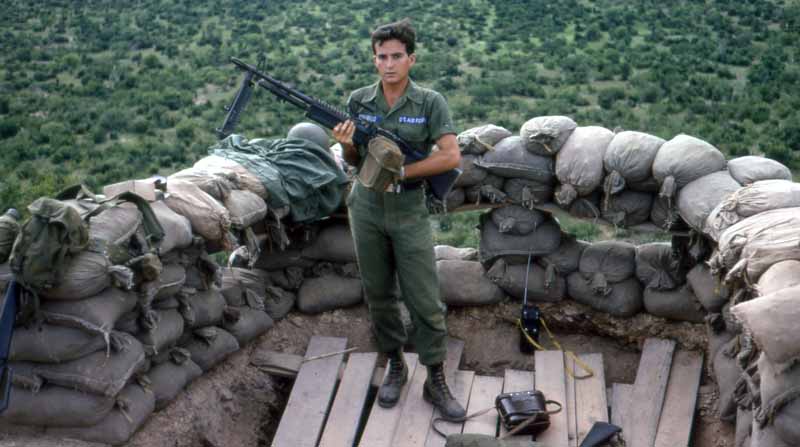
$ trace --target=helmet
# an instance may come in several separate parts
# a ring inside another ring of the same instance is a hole
[[[302,122],[293,126],[289,131],[287,135],[288,138],[298,138],[312,141],[321,147],[327,149],[329,145],[329,140],[327,132],[321,127],[313,123],[306,122]]]

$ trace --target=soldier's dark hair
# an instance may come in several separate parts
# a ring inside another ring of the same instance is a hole
[[[371,41],[374,54],[376,50],[376,44],[381,45],[386,41],[394,39],[398,40],[404,44],[408,55],[414,54],[415,48],[416,33],[409,19],[406,18],[399,21],[381,25],[374,30],[371,35]]]

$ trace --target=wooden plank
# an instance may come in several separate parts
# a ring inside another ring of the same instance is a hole
[[[424,384],[427,378],[427,369],[424,365],[419,364],[408,386],[408,394],[404,405],[401,412],[400,423],[397,428],[394,435],[392,445],[394,447],[419,447],[424,446],[434,409],[432,405],[424,400],[423,395]]]
[[[504,376],[503,393],[534,390],[535,378],[533,371],[516,370],[512,369],[506,369]],[[508,438],[510,440],[532,440],[532,436],[528,435],[515,435]],[[508,431],[505,428],[501,421],[499,430],[501,436],[505,436]]]
[[[496,396],[502,392],[503,386],[503,378],[490,376],[475,375],[467,409],[467,413],[470,414],[489,408],[494,408]],[[463,430],[464,433],[472,433],[496,436],[497,432],[498,417],[496,411],[490,411],[482,415],[466,421]]]
[[[583,354],[577,357],[594,371],[594,375],[588,378],[575,380],[576,416],[576,432],[578,445],[580,444],[595,422],[608,422],[608,412],[603,360],[602,354]]]
[[[649,338],[645,341],[642,354],[638,368],[631,401],[635,408],[631,412],[635,414],[636,424],[630,424],[629,436],[626,440],[627,445],[646,447],[653,447],[657,431],[658,423],[662,408],[675,346],[675,342],[671,340]]]
[[[562,411],[550,416],[551,426],[538,436],[536,440],[550,447],[568,447],[569,441],[568,421],[566,407],[567,399],[564,360],[564,355],[562,351],[535,351],[535,379],[536,389],[541,390],[546,399],[558,402],[562,405]],[[554,410],[556,406],[550,406],[547,410]]]
[[[325,447],[352,446],[356,439],[357,431],[370,386],[372,373],[377,363],[377,353],[354,353],[350,355],[333,404],[329,413],[319,446]]]
[[[630,401],[633,391],[633,385],[631,384],[613,383],[612,388],[611,419],[611,423],[620,427],[623,431],[623,435],[626,437],[630,430],[626,421],[631,421],[631,408]]]
[[[457,370],[454,375],[454,379],[452,383],[452,391],[454,396],[462,405],[466,409],[469,403],[469,397],[475,375],[473,371],[463,371]],[[426,440],[425,447],[444,447],[447,440],[434,430],[431,425]],[[461,433],[465,423],[458,423],[441,421],[436,424],[440,431],[446,434],[452,434]],[[438,409],[434,409],[433,420],[441,416]]]
[[[409,389],[408,383],[402,391],[398,403],[393,407],[388,409],[382,407],[376,402],[372,405],[368,419],[363,433],[359,442],[359,446],[364,447],[388,447],[392,446],[392,438],[399,422],[400,417]],[[418,365],[418,356],[416,353],[407,353],[404,355],[409,371],[409,378],[413,377]],[[419,365],[423,370],[424,367]],[[388,371],[388,367],[384,369]]]
[[[343,353],[332,356],[303,363],[299,371],[277,430],[272,443],[272,447],[312,447],[316,446],[321,433],[327,410],[330,404],[336,384],[337,375],[343,359]],[[305,357],[306,358],[338,351],[345,349],[347,342],[346,338],[327,337],[313,336],[309,342]]]
[[[566,404],[565,409],[567,414],[568,430],[568,443],[569,447],[578,447],[577,430],[577,418],[575,392],[575,383],[574,374],[576,374],[576,367],[574,359],[571,355],[565,355],[565,372],[568,371],[572,374],[566,374],[565,380],[566,384]]]
[[[688,446],[689,444],[702,372],[703,354],[699,352],[679,351],[675,353],[672,364],[664,402],[659,421],[655,442],[655,447],[665,447]]]

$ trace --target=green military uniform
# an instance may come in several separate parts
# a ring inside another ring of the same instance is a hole
[[[400,316],[397,299],[393,294],[396,273],[404,301],[410,313],[415,329],[413,340],[422,364],[431,365],[443,362],[446,354],[446,333],[445,308],[440,298],[433,246],[432,232],[420,180],[403,183],[401,192],[381,192],[368,189],[356,181],[347,200],[350,222],[363,283],[379,349],[385,353],[402,348],[408,337]],[[411,80],[405,91],[390,110],[379,82],[352,92],[348,104],[351,112],[400,136],[417,149],[429,154],[434,143],[443,135],[456,133],[445,99],[437,92],[418,86]],[[366,153],[366,147],[358,147],[359,154],[363,160]],[[371,110],[361,109],[354,100],[368,106]]]

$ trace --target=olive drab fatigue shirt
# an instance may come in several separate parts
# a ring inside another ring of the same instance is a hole
[[[448,106],[443,96],[435,91],[418,86],[415,82],[409,79],[409,83],[404,94],[397,101],[394,106],[390,109],[382,91],[379,81],[374,84],[361,88],[353,92],[348,100],[349,111],[362,119],[373,123],[396,134],[405,140],[415,149],[428,154],[438,138],[446,134],[456,134]],[[370,110],[362,109],[352,100],[357,100],[372,109]],[[358,147],[359,154],[363,160],[366,153],[366,147]]]

